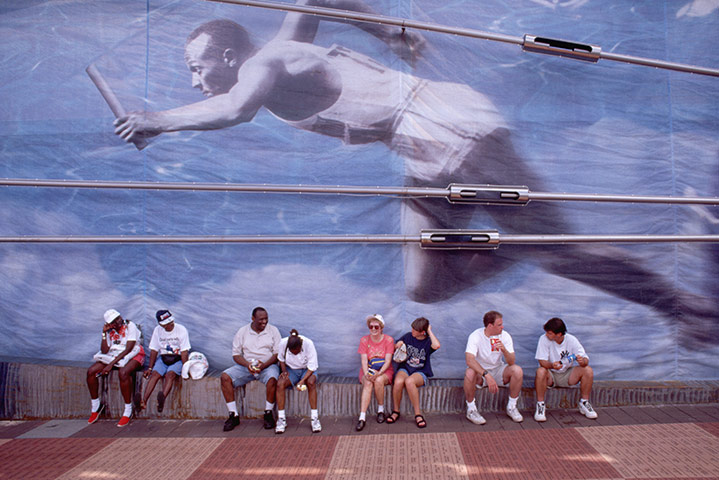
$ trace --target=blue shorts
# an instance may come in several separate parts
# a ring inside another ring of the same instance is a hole
[[[420,388],[428,385],[428,379],[426,375],[422,372],[421,371],[417,371],[412,374],[418,374],[422,377],[424,382],[422,386],[420,386]],[[411,376],[406,368],[399,368],[397,372],[398,373],[402,371],[406,373],[409,376]],[[395,377],[396,379],[396,374]]]
[[[234,387],[238,387],[246,384],[253,380],[258,380],[265,384],[271,379],[273,378],[277,380],[279,376],[280,370],[277,364],[275,363],[266,368],[257,374],[253,374],[245,367],[235,364],[222,372],[226,373],[232,380]]]
[[[182,372],[182,367],[183,365],[182,361],[178,361],[171,365],[166,365],[160,356],[153,367],[153,371],[157,372],[160,376],[164,377],[167,372],[170,371],[175,373],[180,376]]]
[[[302,379],[307,371],[307,368],[301,369],[293,369],[289,367],[285,367],[288,373],[289,379],[292,385],[292,386],[296,386],[298,382]]]

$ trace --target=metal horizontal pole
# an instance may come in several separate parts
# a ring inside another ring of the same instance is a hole
[[[227,183],[173,182],[155,182],[75,180],[31,179],[1,178],[0,186],[47,187],[70,188],[147,190],[204,191],[240,192],[249,193],[284,193],[372,195],[417,196],[447,198],[448,188],[416,187],[348,186],[308,185],[247,184]]]
[[[37,236],[0,236],[0,243],[29,244],[212,244],[418,244],[425,249],[477,249],[481,250],[496,249],[500,244],[527,245],[549,245],[579,243],[719,243],[719,235],[571,235],[567,234],[543,235],[528,235],[500,234],[495,230],[422,230],[419,235],[220,235],[122,235],[118,236],[106,235],[101,236],[61,235]]]
[[[427,187],[359,186],[248,184],[226,183],[110,181],[0,178],[0,186],[108,189],[192,191],[213,191],[255,193],[322,194],[354,195],[444,198],[453,203],[470,203],[486,205],[524,205],[530,201],[577,201],[627,203],[683,204],[719,205],[719,197],[690,197],[565,193],[532,192],[525,186],[450,184],[447,188]]]
[[[596,62],[599,58],[633,64],[710,76],[719,77],[719,69],[691,65],[641,57],[604,52],[599,46],[569,41],[529,35],[515,36],[470,29],[448,26],[381,15],[322,7],[297,5],[257,0],[208,0],[214,2],[257,7],[292,12],[316,15],[332,18],[398,26],[404,28],[412,28],[423,30],[489,40],[519,45],[526,51],[561,56],[571,58]]]

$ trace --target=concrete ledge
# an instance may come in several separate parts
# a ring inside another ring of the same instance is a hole
[[[89,415],[90,404],[85,379],[87,367],[46,365],[0,362],[0,419],[70,418],[83,418]],[[719,381],[667,381],[663,382],[595,381],[591,401],[595,407],[641,405],[699,404],[719,403]],[[156,414],[156,394],[160,389],[159,383],[149,401],[148,408],[140,414],[140,418],[185,418],[206,419],[227,417],[227,410],[220,389],[218,373],[199,380],[178,381],[168,399],[163,414]],[[321,415],[342,416],[358,415],[360,400],[360,386],[356,378],[320,376],[318,402]],[[420,396],[423,412],[429,414],[460,413],[466,410],[461,379],[431,379],[430,385],[421,389]],[[264,384],[253,382],[235,390],[239,410],[244,417],[259,417],[264,409],[265,395]],[[574,408],[579,400],[579,388],[549,389],[546,400],[548,408]],[[508,397],[507,389],[502,388],[496,396],[483,389],[477,390],[477,401],[480,411],[503,411]],[[108,416],[119,417],[123,404],[117,380],[117,372],[110,376],[106,402]],[[286,409],[289,416],[309,416],[309,407],[306,393],[291,391],[287,397]],[[520,409],[530,410],[534,408],[535,397],[531,379],[526,379],[519,404]],[[401,406],[402,415],[411,413],[411,407],[405,393]],[[391,389],[386,387],[385,403],[387,410],[391,410]],[[375,414],[375,404],[373,400],[369,414]]]

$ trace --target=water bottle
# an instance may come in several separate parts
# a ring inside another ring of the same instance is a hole
[[[576,359],[576,355],[575,354],[571,354],[567,356],[563,358],[562,358],[560,362],[563,368],[572,364]]]
[[[258,370],[259,362],[259,360],[255,359],[251,359],[250,362],[250,368],[254,371]]]

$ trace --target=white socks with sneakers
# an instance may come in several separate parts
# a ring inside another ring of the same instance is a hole
[[[96,399],[91,399],[91,412],[96,412],[99,410],[100,406],[100,399],[98,398]]]

